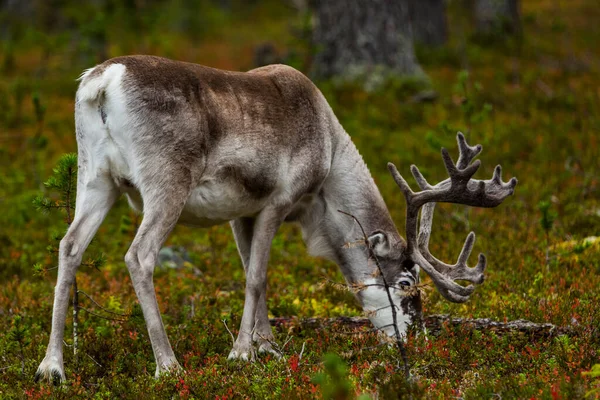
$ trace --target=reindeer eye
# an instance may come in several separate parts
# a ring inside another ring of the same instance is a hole
[[[410,287],[411,285],[411,281],[407,280],[408,279],[404,279],[399,281],[399,285],[402,287]]]

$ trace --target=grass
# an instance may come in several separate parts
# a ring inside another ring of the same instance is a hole
[[[339,398],[378,393],[385,398],[411,393],[416,397],[439,398],[599,398],[600,382],[597,375],[584,373],[600,362],[600,243],[583,240],[600,234],[600,135],[600,60],[595,47],[600,38],[599,10],[584,0],[564,2],[539,0],[523,3],[524,40],[520,51],[513,45],[461,44],[455,35],[446,49],[422,55],[421,60],[439,97],[435,103],[414,104],[402,82],[369,94],[356,87],[318,83],[366,161],[402,233],[404,208],[402,196],[386,170],[386,161],[393,161],[405,175],[414,162],[431,181],[446,177],[438,147],[455,148],[455,131],[469,132],[471,142],[484,144],[480,177],[490,177],[496,164],[502,163],[506,177],[519,177],[516,193],[497,209],[485,210],[443,205],[437,208],[430,251],[442,260],[454,260],[469,229],[479,234],[474,250],[485,252],[489,261],[485,282],[466,304],[452,304],[430,289],[424,303],[424,313],[448,313],[456,316],[505,320],[523,319],[573,326],[576,334],[543,340],[449,327],[438,337],[411,337],[407,346],[414,382],[408,385],[396,371],[398,356],[393,349],[378,347],[374,335],[338,335],[339,328],[317,330],[297,324],[275,331],[279,344],[288,340],[283,361],[266,357],[252,364],[226,362],[231,342],[222,320],[236,333],[243,309],[244,273],[228,226],[200,230],[177,226],[167,245],[185,247],[192,260],[181,269],[156,268],[155,279],[158,301],[173,348],[187,375],[155,380],[152,351],[123,258],[132,239],[137,219],[122,198],[110,213],[86,255],[105,254],[105,265],[99,269],[81,267],[77,285],[110,311],[130,315],[118,321],[104,319],[83,310],[80,317],[81,356],[77,367],[72,356],[69,319],[66,332],[65,363],[68,382],[60,388],[34,384],[32,378],[48,342],[55,268],[36,275],[34,265],[56,266],[56,253],[46,251],[66,229],[61,214],[39,214],[31,204],[62,154],[75,151],[73,115],[74,80],[86,65],[61,62],[69,54],[65,45],[44,59],[42,45],[32,38],[14,53],[14,66],[0,76],[0,255],[0,326],[6,327],[0,337],[0,398],[227,398],[312,398],[324,395]],[[266,3],[249,10],[252,20],[241,15],[213,15],[215,22],[197,38],[171,30],[136,43],[135,35],[125,28],[109,36],[109,54],[148,52],[222,68],[246,69],[251,66],[253,45],[269,39],[282,49],[294,42],[288,24],[297,19],[291,9]],[[322,284],[326,279],[343,280],[335,264],[307,256],[297,226],[285,225],[274,240],[269,270],[268,306],[273,316],[324,317],[361,315],[353,296]],[[538,203],[546,200],[556,217],[550,230],[543,229]],[[111,316],[82,297],[83,306],[96,314]],[[35,95],[46,109],[40,122],[33,100]],[[462,26],[455,9],[449,19],[455,30]],[[41,126],[44,141],[35,139]]]

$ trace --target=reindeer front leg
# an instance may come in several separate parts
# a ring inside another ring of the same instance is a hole
[[[259,299],[255,316],[255,326],[253,334],[253,341],[258,344],[258,353],[270,353],[278,358],[282,356],[272,345],[274,338],[268,317],[268,310],[266,302],[266,291],[261,294]],[[230,223],[243,265],[246,274],[249,267],[252,239],[254,228],[254,218],[238,218]]]
[[[255,351],[252,343],[254,334],[256,330],[256,324],[261,323],[268,319],[265,312],[266,308],[265,295],[266,297],[267,267],[272,241],[285,215],[280,209],[270,207],[264,209],[257,217],[254,223],[250,248],[250,256],[246,271],[246,284],[245,301],[242,319],[238,336],[227,359],[255,360]],[[262,326],[258,328],[264,329],[266,327]]]

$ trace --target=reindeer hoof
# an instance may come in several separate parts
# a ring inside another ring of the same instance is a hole
[[[176,376],[181,374],[185,371],[183,369],[177,361],[178,360],[174,360],[167,363],[163,363],[161,364],[157,363],[157,367],[155,373],[155,379],[159,379],[162,375],[174,375]]]
[[[62,363],[58,361],[57,357],[46,357],[41,363],[36,372],[33,380],[37,383],[43,380],[53,384],[54,386],[58,386],[66,380]]]
[[[265,342],[260,343],[258,350],[259,355],[260,354],[272,354],[276,359],[280,359],[282,358],[282,354],[274,348],[272,344],[267,341],[263,341]]]
[[[251,361],[251,362],[255,360],[255,351],[254,347],[250,344],[251,345],[239,345],[236,343],[228,356],[228,360],[234,360]]]

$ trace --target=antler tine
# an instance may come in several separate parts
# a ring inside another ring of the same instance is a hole
[[[478,144],[474,146],[470,146],[461,132],[457,132],[457,140],[459,148],[459,158],[455,166],[456,169],[460,170],[464,170],[471,162],[482,150],[482,145]],[[449,178],[433,186],[425,179],[416,165],[411,165],[411,171],[421,190],[440,188],[447,186],[450,182]],[[454,165],[450,158],[449,163],[452,164],[452,168],[454,169]],[[501,176],[501,167],[498,175]],[[441,151],[448,153],[445,149]],[[495,170],[494,177],[497,175]],[[434,202],[429,204],[435,204]]]
[[[502,180],[502,168],[499,164],[495,168],[491,182],[500,187],[509,189],[514,190],[514,188],[518,182],[518,180],[517,179],[513,177],[509,182],[505,183]]]
[[[414,165],[411,165],[411,172],[421,190],[434,189],[434,187],[427,182],[427,181],[421,173],[416,165],[412,164]]]
[[[481,164],[480,160],[476,160],[471,164],[462,169],[460,169],[455,165],[450,156],[446,148],[442,148],[442,157],[447,171],[450,177],[452,184],[455,185],[466,186],[469,181],[479,168]]]
[[[478,144],[474,146],[470,146],[467,142],[462,132],[457,132],[457,140],[459,148],[459,158],[456,165],[458,169],[463,169],[467,167],[470,163],[482,150],[482,145]]]
[[[455,294],[456,293],[445,291],[447,292],[441,292],[444,297],[450,301],[456,303],[463,303],[467,301],[471,297],[469,296],[462,296]]]
[[[502,167],[499,165],[498,164],[494,170],[492,181],[497,184],[501,185],[502,183]]]
[[[475,236],[474,232],[470,232],[466,239],[460,254],[457,261],[457,264],[466,264],[470,255],[472,251],[475,240]]]
[[[418,250],[413,253],[411,257],[415,263],[421,267],[432,279],[437,288],[439,289],[441,294],[449,300],[455,302],[462,302],[467,300],[470,295],[474,292],[475,288],[473,285],[466,286],[462,286],[455,282],[448,276],[442,272],[437,270],[429,261],[425,259],[421,253]],[[464,301],[456,301],[457,298],[464,298]]]
[[[506,183],[502,181],[502,168],[498,164],[495,168],[492,179],[483,181],[472,180],[469,184],[470,188],[475,184],[482,186],[484,191],[483,195],[485,198],[485,204],[481,207],[494,207],[502,203],[505,198],[513,194],[518,181],[515,177],[512,178]]]
[[[428,249],[420,249],[422,252],[426,250],[426,254],[424,256],[437,270],[441,270],[454,280],[463,280],[478,284],[482,283],[484,279],[484,272],[486,265],[486,258],[484,254],[480,254],[479,257],[478,264],[472,268],[467,265],[468,259],[472,251],[475,240],[475,236],[474,232],[470,232],[466,239],[457,261],[454,265],[447,264],[437,259],[429,253]]]
[[[389,161],[387,165],[392,176],[404,195],[408,201],[414,194],[414,193],[406,181],[401,175],[394,164]]]
[[[403,194],[407,203],[406,216],[406,230],[407,250],[409,254],[413,252],[413,248],[416,243],[418,212],[419,208],[413,206],[413,201],[415,194],[406,181],[401,175],[393,163],[389,162],[387,166],[393,178]]]
[[[430,253],[427,245],[428,241],[423,243],[419,240],[419,250],[422,255],[433,268],[441,274],[453,280],[465,280],[477,284],[481,284],[484,280],[484,273],[486,266],[486,258],[484,254],[479,254],[478,264],[472,268],[467,265],[468,259],[472,251],[475,240],[475,235],[472,231],[467,238],[456,263],[451,265],[439,260]]]

